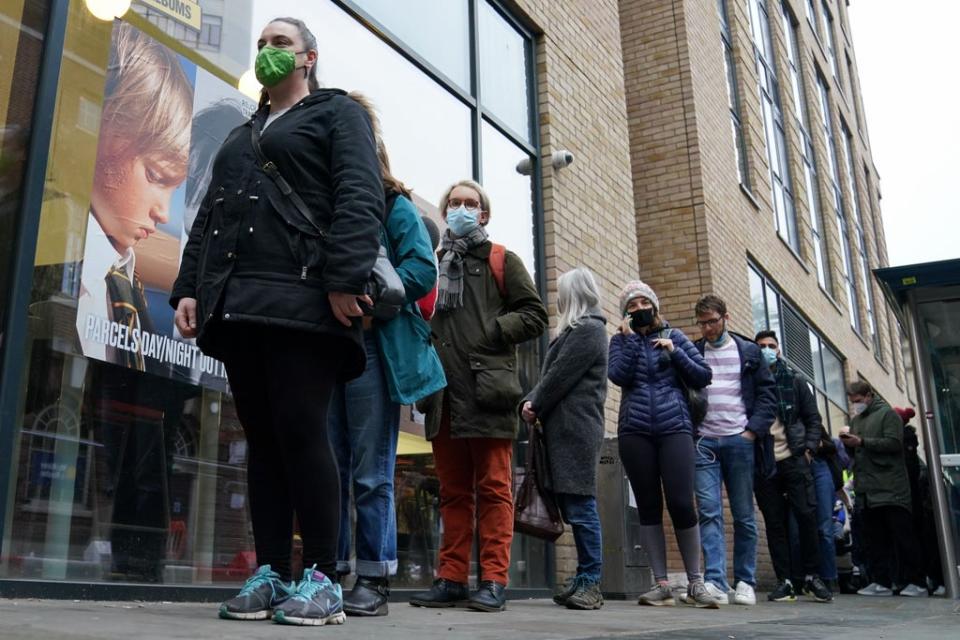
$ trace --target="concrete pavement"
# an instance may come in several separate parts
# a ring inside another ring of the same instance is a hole
[[[415,608],[403,603],[391,603],[390,616],[371,619],[350,618],[344,626],[297,628],[266,622],[219,621],[215,605],[206,604],[20,600],[0,600],[0,640],[149,640],[190,638],[271,639],[325,638],[392,640],[580,640],[599,638],[655,638],[707,640],[813,640],[817,638],[939,640],[960,639],[960,602],[937,598],[913,600],[904,598],[873,599],[855,596],[839,596],[833,604],[819,604],[808,601],[778,604],[764,602],[754,607],[724,606],[719,611],[701,610],[679,605],[671,608],[638,607],[633,601],[608,601],[599,612],[576,612],[560,608],[548,600],[510,601],[506,613],[488,614],[461,609],[433,610]]]

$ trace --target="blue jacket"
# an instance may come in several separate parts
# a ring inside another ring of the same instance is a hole
[[[775,379],[764,361],[759,346],[751,340],[738,334],[729,332],[737,345],[741,363],[741,392],[748,421],[746,429],[756,434],[755,447],[755,462],[757,473],[764,477],[770,477],[775,473],[776,469],[772,440],[767,438],[777,413],[778,406]],[[705,347],[705,340],[701,338],[695,343],[699,353],[703,354]]]
[[[661,435],[677,433],[694,433],[684,389],[680,377],[690,388],[699,389],[706,387],[712,380],[711,370],[693,344],[680,330],[664,327],[675,344],[673,353],[652,345],[661,333],[646,336],[615,334],[610,343],[608,366],[608,379],[622,389],[618,429],[618,435]]]
[[[410,404],[446,387],[446,380],[440,360],[432,343],[430,326],[421,316],[416,301],[432,290],[437,280],[437,268],[428,234],[418,211],[411,201],[402,195],[397,195],[384,223],[388,255],[405,288],[406,302],[398,316],[388,321],[374,323],[374,329],[383,361],[383,366],[391,401],[401,404]]]

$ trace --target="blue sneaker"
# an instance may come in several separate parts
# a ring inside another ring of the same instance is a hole
[[[280,575],[273,571],[270,565],[263,565],[249,578],[241,589],[238,595],[222,603],[219,610],[219,617],[224,619],[247,620],[264,620],[270,617],[275,607],[293,595],[295,591],[293,583],[286,585],[280,580]]]
[[[273,614],[274,622],[281,624],[319,626],[329,624],[344,624],[346,617],[343,608],[342,586],[334,583],[322,573],[315,570],[315,568],[305,569],[303,578],[293,595],[275,608]]]

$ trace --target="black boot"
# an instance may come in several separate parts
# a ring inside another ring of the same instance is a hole
[[[498,612],[503,611],[506,607],[505,586],[493,581],[482,581],[474,595],[470,597],[468,607],[477,611],[492,612]]]
[[[388,614],[388,606],[387,602],[389,594],[388,580],[384,578],[371,578],[359,576],[351,591],[343,599],[343,610],[349,616],[384,616]]]
[[[469,596],[467,584],[454,582],[441,578],[434,581],[432,588],[428,591],[414,594],[409,600],[410,604],[414,606],[436,608],[454,607],[459,603],[467,600]]]

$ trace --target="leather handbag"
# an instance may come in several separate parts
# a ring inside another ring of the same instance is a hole
[[[405,301],[406,294],[401,280],[390,260],[386,249],[382,225],[381,227],[379,251],[364,292],[373,301],[373,305],[363,305],[364,314],[380,320],[388,320],[396,317]],[[251,143],[261,169],[274,181],[283,196],[290,201],[294,208],[307,223],[323,240],[327,239],[328,231],[314,219],[302,198],[283,177],[274,163],[264,156],[260,143],[260,130],[255,122],[251,122]],[[394,200],[388,200],[386,209],[388,216]]]
[[[526,455],[526,467],[515,469],[514,485],[520,487],[515,490],[514,519],[514,531],[549,541],[555,541],[564,532],[564,526],[555,496],[548,488],[550,473],[542,425],[539,420],[529,428],[529,438]]]

